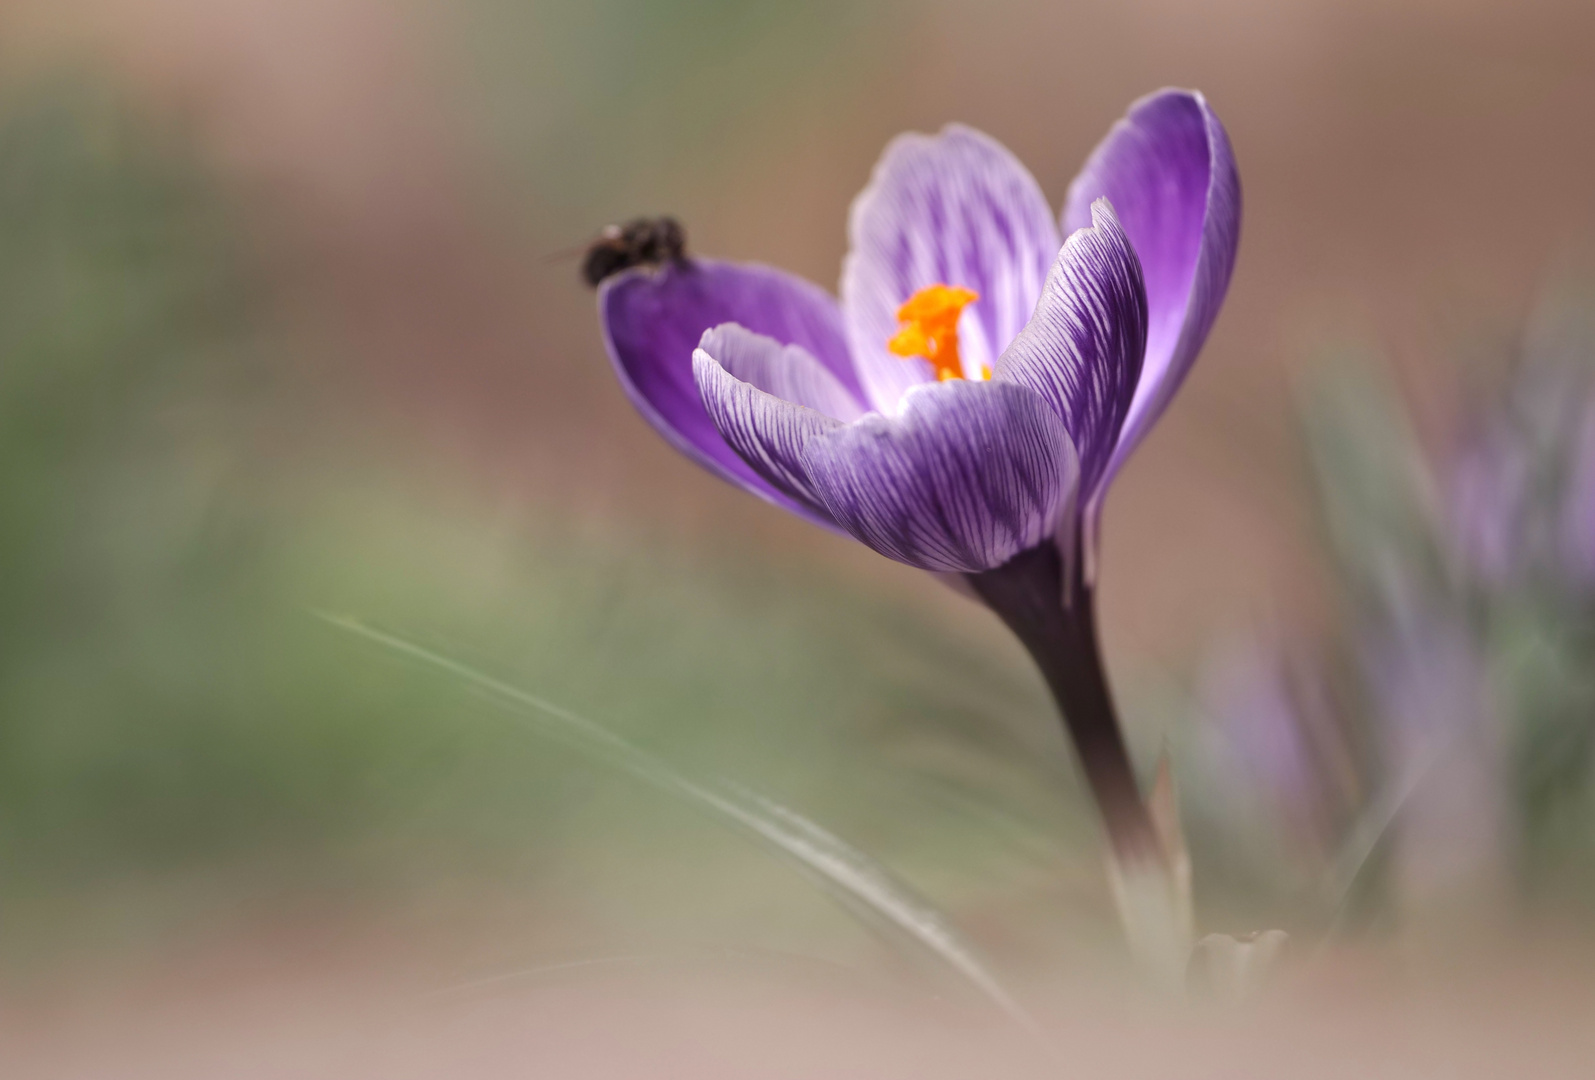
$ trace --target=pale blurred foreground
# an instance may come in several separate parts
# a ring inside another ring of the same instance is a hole
[[[1587,1018],[1595,1004],[1587,974],[1591,954],[1548,941],[1489,958],[1450,956],[1414,966],[1392,955],[1350,954],[1327,958],[1247,1008],[1148,1002],[1115,980],[1064,980],[1032,995],[1053,1046],[1052,1060],[1012,1028],[948,1002],[895,991],[869,977],[779,957],[683,958],[590,965],[438,997],[414,971],[393,974],[394,941],[371,951],[341,943],[310,957],[269,950],[204,957],[152,984],[104,984],[91,994],[27,1009],[8,1008],[4,1029],[8,1078],[106,1077],[141,1080],[325,1078],[560,1077],[839,1078],[1095,1077],[1242,1080],[1281,1077],[1585,1078],[1595,1043]]]

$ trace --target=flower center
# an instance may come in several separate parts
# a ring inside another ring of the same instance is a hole
[[[938,381],[963,378],[964,371],[959,349],[957,325],[963,308],[978,299],[978,294],[968,288],[936,284],[918,290],[898,309],[899,331],[886,343],[890,352],[904,358],[923,358],[933,365]],[[980,377],[987,380],[991,377],[990,369],[983,366]]]

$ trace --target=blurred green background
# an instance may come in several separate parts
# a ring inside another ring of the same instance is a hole
[[[14,972],[77,954],[139,947],[212,920],[236,933],[282,909],[410,908],[443,893],[493,887],[523,892],[521,918],[582,939],[675,934],[809,940],[830,915],[825,900],[740,840],[527,730],[438,676],[413,670],[315,617],[318,609],[362,615],[585,711],[694,770],[728,774],[848,824],[857,842],[893,851],[954,892],[1041,855],[1074,793],[1045,699],[1018,662],[975,636],[917,618],[913,606],[859,593],[805,558],[778,560],[725,536],[689,542],[639,521],[625,527],[527,497],[496,504],[482,480],[445,474],[426,453],[281,360],[294,346],[272,322],[277,287],[236,220],[241,209],[195,156],[191,133],[134,108],[100,82],[78,79],[29,89],[12,100],[0,145],[5,295],[6,629],[0,822],[7,918],[0,939]],[[949,864],[940,848],[961,836],[962,856]],[[1024,760],[1040,744],[1046,765]]]
[[[169,955],[193,941],[315,937],[326,926],[429,942],[437,980],[660,944],[876,956],[859,930],[805,883],[729,832],[532,732],[455,685],[316,619],[318,609],[370,620],[589,715],[696,773],[731,775],[810,814],[920,886],[1005,965],[1032,973],[1114,946],[1093,823],[1039,681],[989,616],[930,580],[768,510],[680,462],[630,411],[613,382],[569,250],[612,220],[663,210],[682,216],[695,250],[786,265],[830,286],[843,251],[845,211],[885,140],[901,129],[974,122],[1014,148],[1056,203],[1084,155],[1133,98],[1166,83],[1200,86],[1230,127],[1247,190],[1242,258],[1226,312],[1189,387],[1116,490],[1107,525],[1104,612],[1108,658],[1144,763],[1167,738],[1182,766],[1204,912],[1218,926],[1280,925],[1313,934],[1335,915],[1332,882],[1408,752],[1383,747],[1357,645],[1398,620],[1387,577],[1424,582],[1453,527],[1424,509],[1433,475],[1389,495],[1378,486],[1407,469],[1443,473],[1479,413],[1508,398],[1528,316],[1591,227],[1595,14],[1583,3],[906,3],[780,5],[727,0],[425,3],[81,2],[8,5],[0,26],[0,733],[0,977],[24,982],[63,968]],[[1307,670],[1268,721],[1298,725],[1303,683],[1324,687],[1338,773],[1305,841],[1233,795],[1222,746],[1227,696],[1202,692],[1217,653],[1270,627],[1301,641]],[[1489,592],[1442,568],[1439,604],[1540,690],[1534,634],[1554,636],[1573,675],[1587,669],[1586,610],[1527,613],[1517,586]],[[1405,893],[1381,840],[1351,869],[1374,910]],[[1587,798],[1556,812],[1555,866],[1587,860]],[[1477,841],[1514,859],[1540,832]],[[1589,687],[1571,675],[1555,707],[1582,708]],[[1543,806],[1544,788],[1521,776],[1512,798]],[[1587,765],[1587,731],[1574,720],[1572,757]],[[1545,453],[1571,460],[1573,434]]]

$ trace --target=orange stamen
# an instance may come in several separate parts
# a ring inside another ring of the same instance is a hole
[[[978,294],[964,287],[936,284],[917,290],[898,310],[899,330],[887,343],[888,349],[897,356],[922,358],[931,363],[940,382],[965,377],[959,349],[957,325],[963,309],[978,298]],[[982,367],[981,378],[990,379],[989,369]]]

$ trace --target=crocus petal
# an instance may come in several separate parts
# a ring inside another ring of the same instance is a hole
[[[755,333],[736,323],[728,323],[706,331],[699,345],[731,376],[781,400],[802,406],[841,421],[855,420],[866,411],[833,374],[800,345],[785,345],[766,335]]]
[[[1100,197],[1109,197],[1143,267],[1149,312],[1146,354],[1140,381],[1106,475],[1110,480],[1167,406],[1203,344],[1227,291],[1238,243],[1241,212],[1240,184],[1227,134],[1201,93],[1168,89],[1138,100],[1096,149],[1070,188],[1062,216],[1065,233],[1090,224],[1090,205]]]
[[[803,451],[811,439],[841,425],[841,421],[810,408],[776,396],[733,374],[737,369],[765,374],[780,364],[812,365],[813,373],[825,374],[818,361],[802,351],[732,324],[708,330],[693,355],[693,371],[703,404],[717,431],[745,464],[779,493],[794,501],[800,513],[828,526],[832,522],[811,484],[803,462]]]
[[[1139,262],[1107,199],[1099,199],[1092,207],[1093,226],[1073,233],[1065,242],[1051,271],[1032,319],[996,363],[996,379],[1023,384],[1041,395],[1062,416],[1079,457],[1081,499],[1088,502],[1109,463],[1140,375],[1147,331],[1147,299]]]
[[[986,135],[961,125],[948,125],[939,135],[907,134],[890,142],[866,187],[853,203],[849,224],[850,252],[844,263],[841,290],[850,344],[870,403],[880,412],[893,412],[907,388],[933,378],[928,363],[892,355],[885,346],[897,329],[896,311],[915,291],[935,283],[968,287],[980,298],[964,312],[959,325],[961,352],[967,373],[978,376],[1022,329],[1031,314],[1060,243],[1047,201],[1033,177],[1009,151]]]
[[[976,572],[994,567],[1050,538],[1061,518],[1072,509],[1078,467],[1063,420],[1032,390],[1010,383],[955,380],[919,387],[906,393],[898,416],[871,414],[810,439],[803,459],[808,475],[834,520],[856,538],[886,556],[925,570]]]
[[[719,476],[785,508],[808,512],[751,468],[721,437],[705,408],[693,375],[693,355],[705,331],[730,321],[783,342],[800,346],[826,369],[850,396],[862,395],[849,356],[839,308],[828,293],[803,279],[767,267],[699,259],[653,271],[638,269],[610,278],[600,287],[598,303],[605,344],[623,388],[639,412],[675,448]]]

